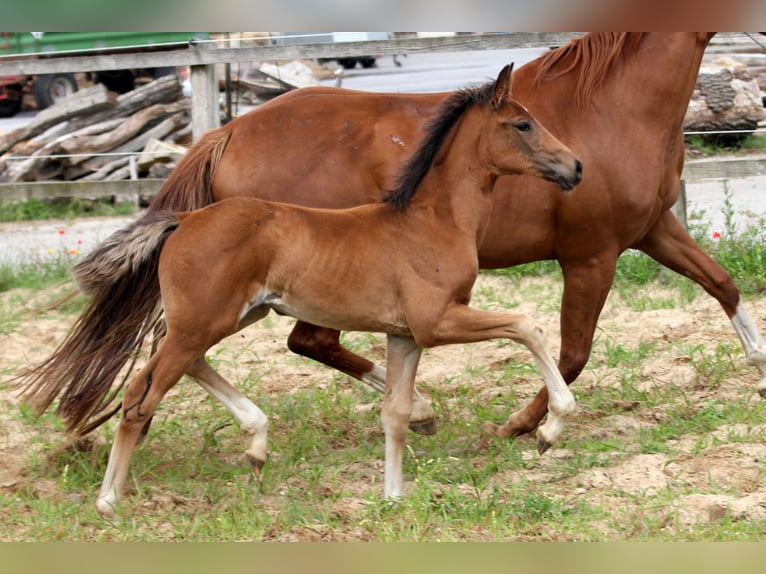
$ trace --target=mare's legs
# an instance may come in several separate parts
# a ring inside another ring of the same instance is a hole
[[[344,348],[339,341],[340,331],[319,327],[298,320],[288,339],[288,347],[295,353],[312,359],[338,370],[363,382],[380,392],[384,392],[386,381],[386,369]],[[435,412],[427,400],[414,389],[412,411],[409,427],[413,432],[430,436],[436,432]]]
[[[449,306],[427,340],[428,346],[458,343],[467,343],[500,338],[508,338],[524,345],[530,350],[544,377],[547,390],[547,407],[550,413],[547,422],[537,430],[538,451],[542,454],[557,440],[564,427],[564,419],[575,411],[576,406],[574,397],[564,381],[548,349],[543,332],[528,315],[517,313],[502,313],[480,310],[457,304]],[[507,423],[499,427],[491,424],[484,425],[484,431],[502,437],[507,436],[506,429],[513,422],[509,419]]]
[[[267,441],[268,419],[264,413],[244,395],[229,383],[216,371],[209,364],[203,357],[199,357],[190,367],[187,372],[207,392],[227,409],[237,421],[240,426],[241,431],[249,442],[245,454],[255,474],[259,476],[267,457]]]
[[[766,399],[766,343],[742,302],[738,288],[726,271],[701,249],[670,211],[666,211],[655,225],[636,247],[640,249],[663,265],[696,282],[721,304],[741,341],[748,361],[760,370],[761,378],[756,389]]]
[[[159,350],[139,373],[130,380],[123,397],[121,417],[113,443],[104,479],[96,505],[98,512],[106,516],[114,516],[128,475],[130,461],[142,430],[154,414],[159,403],[166,393],[181,377],[193,361],[201,355],[197,349],[185,347],[166,338]]]
[[[766,343],[743,304],[738,289],[726,271],[701,249],[670,211],[664,211],[658,221],[635,247],[641,250],[664,266],[695,281],[721,304],[741,341],[748,361],[760,370],[761,376],[757,389],[760,395],[766,399]],[[562,340],[560,364],[561,373],[569,385],[578,375],[589,357],[595,325],[612,281],[614,270],[599,273],[584,267],[569,267],[563,264],[565,284],[561,313],[561,332]],[[508,430],[510,436],[532,431],[546,413],[546,389],[542,388],[530,404],[513,415],[514,423]],[[588,286],[592,291],[584,289],[579,285]]]
[[[412,338],[388,335],[387,340],[387,377],[381,414],[382,425],[385,433],[385,456],[384,493],[386,497],[400,497],[403,490],[402,465],[404,446],[412,408],[412,402],[415,376],[422,350]]]

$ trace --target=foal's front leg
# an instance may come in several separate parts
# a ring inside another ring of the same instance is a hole
[[[301,321],[297,321],[288,339],[288,347],[293,352],[312,359],[357,379],[381,393],[385,391],[386,377],[386,369],[348,350],[340,344],[340,331],[317,326]],[[413,404],[409,427],[415,434],[432,435],[436,433],[435,415],[431,403],[414,388]]]
[[[412,406],[412,401],[415,377],[422,350],[412,338],[388,335],[387,340],[387,376],[381,415],[382,424],[385,435],[385,452],[384,495],[389,498],[401,497],[403,490],[402,465],[404,447]]]
[[[503,313],[480,310],[456,303],[449,306],[429,334],[420,342],[427,347],[447,344],[476,342],[500,338],[511,339],[526,346],[531,352],[543,375],[548,393],[548,405],[549,415],[545,424],[537,429],[538,451],[542,454],[556,442],[564,428],[566,418],[574,412],[576,405],[573,395],[563,379],[549,351],[543,332],[528,315],[520,313]],[[496,436],[504,437],[504,428],[487,422],[482,429]]]

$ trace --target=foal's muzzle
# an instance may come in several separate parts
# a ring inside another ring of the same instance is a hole
[[[562,190],[568,191],[573,189],[581,182],[582,178],[583,165],[579,159],[575,159],[574,174],[565,175],[561,174],[554,180],[558,183]]]

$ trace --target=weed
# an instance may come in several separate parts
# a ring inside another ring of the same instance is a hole
[[[0,199],[0,222],[27,221],[36,221],[52,219],[72,220],[78,217],[99,216],[130,215],[137,212],[138,208],[131,202],[114,203],[110,198],[104,198],[97,200],[87,200],[75,198],[60,198],[52,200],[45,200],[37,198],[31,198],[23,201],[12,201]]]

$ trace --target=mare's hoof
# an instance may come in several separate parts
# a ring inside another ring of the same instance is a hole
[[[409,421],[409,429],[414,433],[428,436],[436,434],[437,430],[436,422],[434,418],[431,418],[418,421]]]
[[[763,398],[766,399],[766,386],[764,386],[758,389],[758,391],[759,395]]]
[[[481,427],[481,432],[483,436],[490,436],[498,438],[502,438],[499,432],[499,426],[491,422],[484,422]]]
[[[543,455],[552,445],[552,444],[544,439],[538,437],[537,448],[539,455]]]
[[[247,459],[255,476],[260,479],[265,462],[264,460],[258,459],[247,454]]]

